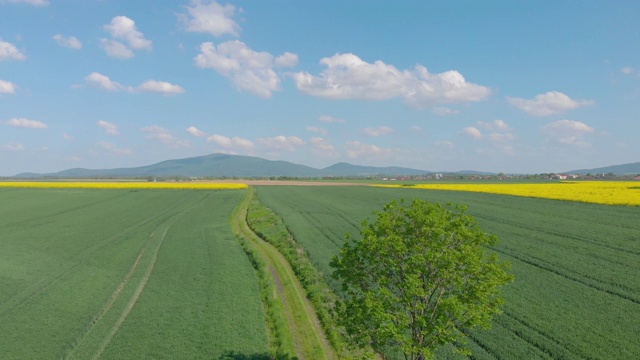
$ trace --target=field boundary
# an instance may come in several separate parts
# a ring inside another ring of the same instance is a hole
[[[307,298],[305,290],[285,257],[272,245],[266,242],[253,232],[247,223],[246,219],[248,207],[255,191],[251,187],[246,196],[243,200],[232,220],[234,230],[241,236],[247,239],[253,252],[258,255],[265,264],[275,288],[269,292],[274,291],[274,298],[278,298],[283,310],[283,315],[287,320],[290,334],[295,348],[295,352],[299,359],[333,359],[337,358],[326,337],[315,312]]]

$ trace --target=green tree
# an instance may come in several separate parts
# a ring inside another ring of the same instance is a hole
[[[419,360],[433,358],[434,352],[439,346],[454,342],[460,352],[469,353],[463,346],[465,338],[464,331],[477,327],[488,328],[494,314],[500,313],[500,307],[504,300],[500,291],[501,286],[513,280],[513,276],[508,273],[509,263],[500,261],[494,253],[488,254],[485,247],[496,244],[497,238],[482,231],[473,217],[467,215],[465,206],[445,206],[417,199],[408,206],[394,201],[384,206],[383,210],[376,213],[377,219],[374,223],[363,220],[360,239],[355,239],[348,235],[340,254],[332,260],[331,265],[334,269],[333,277],[341,281],[345,299],[338,302],[337,309],[341,323],[356,345],[363,347],[370,346],[379,354],[401,351],[406,359]]]

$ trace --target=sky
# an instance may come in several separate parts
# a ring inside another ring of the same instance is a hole
[[[491,0],[487,1],[413,1],[351,0],[347,1],[253,0],[222,1],[200,0],[153,1],[131,0],[0,0],[0,177],[26,172],[48,173],[73,168],[97,169],[142,166],[166,160],[220,153],[247,155],[323,168],[338,162],[375,166],[401,166],[430,171],[472,170],[511,173],[563,172],[640,161],[640,1]]]

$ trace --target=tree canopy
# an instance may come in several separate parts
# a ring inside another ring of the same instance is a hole
[[[492,316],[499,313],[504,300],[500,288],[514,278],[508,273],[509,264],[499,260],[495,253],[487,251],[487,247],[495,244],[498,237],[483,232],[473,217],[467,214],[465,206],[442,205],[416,199],[408,206],[403,202],[394,201],[384,206],[383,210],[375,213],[377,219],[372,224],[367,218],[363,221],[359,240],[348,235],[339,255],[334,258],[331,265],[335,270],[332,277],[342,281],[344,299],[337,306],[342,325],[358,346],[370,346],[380,354],[401,350],[406,359],[418,360],[432,358],[436,349],[445,344],[455,342],[460,351],[467,352],[461,346],[465,340],[464,330],[478,327],[489,328]]]

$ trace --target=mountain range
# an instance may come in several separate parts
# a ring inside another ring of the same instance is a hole
[[[625,164],[589,169],[574,170],[567,173],[584,174],[605,174],[612,173],[618,175],[631,175],[640,174],[640,162],[633,163]]]
[[[422,170],[399,167],[375,167],[338,163],[322,169],[315,168],[285,161],[278,161],[268,160],[256,157],[224,154],[212,154],[210,155],[163,161],[152,165],[131,168],[97,169],[74,168],[54,173],[41,174],[33,173],[24,173],[14,176],[20,178],[54,177],[59,178],[129,177],[162,177],[177,176],[200,177],[270,177],[274,176],[295,177],[335,177],[384,175],[389,176],[407,175],[411,176],[427,174],[433,172]]]
[[[65,178],[134,177],[171,177],[175,176],[194,177],[239,177],[243,178],[280,176],[287,177],[356,177],[379,176],[416,176],[435,173],[432,171],[400,167],[379,167],[355,165],[342,162],[320,169],[284,161],[267,160],[258,157],[224,154],[217,153],[208,155],[180,159],[168,160],[146,166],[128,168],[98,169],[75,168],[53,173],[40,174],[36,173],[22,173],[14,176],[18,178],[35,178],[42,177]],[[640,174],[640,162],[590,169],[573,170],[565,173],[588,174],[613,173],[617,175]],[[456,174],[479,175],[493,175],[493,173],[467,170],[452,173]]]

